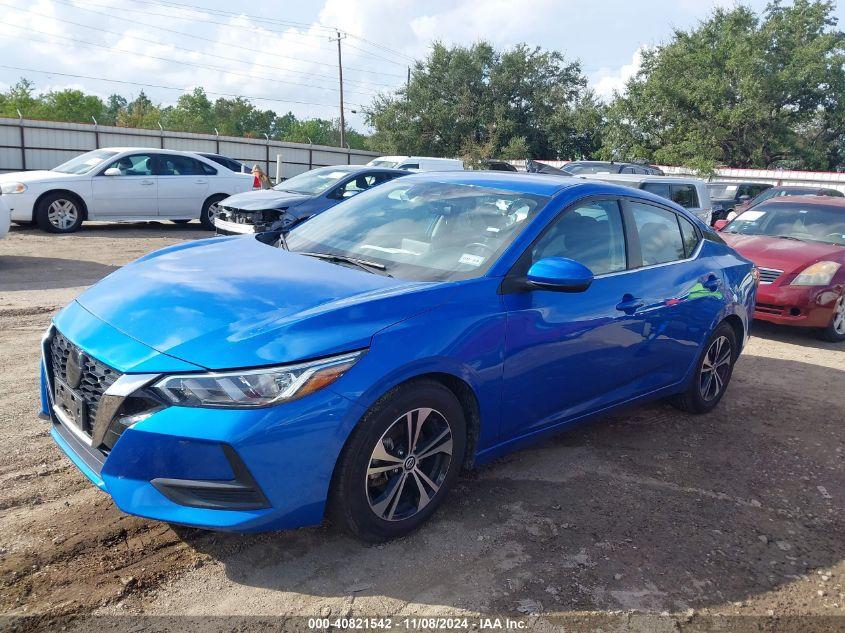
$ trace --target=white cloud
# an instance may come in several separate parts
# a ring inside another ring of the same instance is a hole
[[[590,80],[591,86],[599,97],[604,100],[608,100],[612,98],[615,93],[624,93],[627,81],[636,75],[641,68],[643,52],[649,49],[648,45],[641,44],[634,52],[630,62],[623,65],[615,69],[607,68],[600,69],[591,75]]]

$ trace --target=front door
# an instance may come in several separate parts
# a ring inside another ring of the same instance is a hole
[[[506,292],[503,297],[507,314],[507,332],[504,364],[503,437],[516,437],[557,423],[586,411],[597,409],[630,396],[635,380],[632,365],[643,341],[643,326],[632,278],[627,274],[628,262],[625,230],[619,201],[614,198],[580,203],[562,213],[526,252],[512,274],[523,275],[533,262],[549,257],[563,257],[580,262],[593,272],[595,279],[586,291],[575,293],[540,290]]]
[[[154,217],[158,215],[158,181],[153,168],[154,157],[148,153],[139,153],[125,156],[114,161],[92,178],[93,214],[99,218],[133,218]],[[103,173],[109,169],[118,169],[120,174],[107,176]]]

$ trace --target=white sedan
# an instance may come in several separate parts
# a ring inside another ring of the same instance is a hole
[[[148,221],[166,219],[182,223],[198,218],[206,229],[212,230],[218,202],[231,195],[251,190],[253,185],[253,175],[234,172],[223,166],[195,153],[170,150],[135,148],[105,148],[86,153],[50,170],[0,174],[0,192],[10,208],[12,221],[24,223],[36,222],[42,230],[55,233],[68,233],[78,230],[84,220],[109,221]]]
[[[4,199],[4,196],[0,195],[0,240],[7,235],[10,227],[10,210]]]

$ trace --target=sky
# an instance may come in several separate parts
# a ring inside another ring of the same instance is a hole
[[[607,100],[637,71],[642,50],[669,40],[674,28],[690,29],[719,6],[734,7],[734,0],[431,0],[422,3],[417,0],[254,0],[250,4],[217,0],[0,0],[0,90],[25,77],[34,81],[39,91],[75,87],[104,97],[116,92],[131,99],[142,90],[156,102],[171,105],[182,92],[201,85],[211,96],[248,96],[257,106],[304,117],[338,118],[339,104],[335,27],[347,34],[342,41],[346,118],[350,126],[365,130],[361,109],[379,93],[400,87],[413,60],[424,58],[433,41],[467,45],[483,39],[502,49],[523,43],[561,51],[568,59],[579,60],[593,90]],[[748,0],[744,4],[761,11],[767,0]],[[840,25],[845,24],[845,2],[836,6]]]

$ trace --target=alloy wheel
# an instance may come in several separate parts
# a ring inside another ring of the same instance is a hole
[[[371,456],[365,479],[365,488],[370,508],[380,518],[387,521],[400,521],[410,518],[425,508],[439,491],[449,471],[452,454],[452,430],[447,419],[438,411],[428,408],[417,408],[402,415],[391,424],[376,444]]]
[[[834,307],[834,311],[832,325],[834,332],[839,335],[845,335],[845,294],[843,294],[838,300]]]
[[[79,213],[77,206],[72,201],[65,199],[57,199],[50,204],[48,208],[48,220],[54,227],[60,230],[68,230],[78,221]]]
[[[208,217],[209,221],[213,224],[220,211],[220,208],[218,202],[214,202],[208,206]]]
[[[711,344],[706,353],[702,363],[699,386],[701,397],[706,401],[711,401],[719,396],[725,387],[731,368],[731,364],[733,360],[732,347],[730,342],[726,336],[718,336]]]

